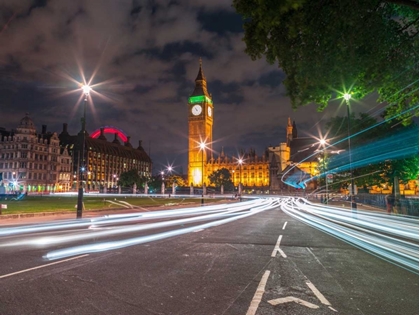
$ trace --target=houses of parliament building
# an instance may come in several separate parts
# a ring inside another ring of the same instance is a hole
[[[293,164],[291,158],[304,141],[306,146],[312,139],[297,137],[297,129],[295,123],[288,119],[286,134],[287,142],[274,146],[267,147],[261,156],[252,149],[246,152],[241,152],[239,156],[227,156],[222,149],[218,156],[215,156],[212,145],[213,141],[212,133],[215,110],[212,97],[207,88],[207,83],[200,60],[199,70],[195,82],[195,87],[188,100],[188,134],[189,138],[188,153],[188,183],[192,186],[209,186],[210,182],[208,178],[213,172],[223,168],[227,169],[231,172],[234,185],[241,185],[245,190],[264,191],[272,193],[280,192],[286,186],[282,181],[283,173]],[[309,159],[299,165],[299,176],[313,177],[317,171],[317,159]]]

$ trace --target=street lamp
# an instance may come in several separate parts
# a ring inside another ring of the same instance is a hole
[[[175,189],[175,182],[173,176],[172,177],[172,195],[175,195],[176,194]],[[172,175],[173,168],[172,166],[168,166],[167,169],[168,174]]]
[[[87,85],[82,85],[81,88],[83,92],[84,96],[84,107],[83,116],[81,119],[82,128],[81,133],[79,137],[79,143],[81,143],[81,156],[83,163],[82,161],[83,166],[84,166],[85,162],[85,144],[86,122],[86,110],[89,93],[92,89]],[[77,218],[82,218],[83,206],[83,173],[82,169],[85,169],[82,167],[77,171],[81,172],[79,174],[80,181],[78,193],[77,208]],[[79,160],[80,162],[80,157]]]
[[[162,185],[161,183],[161,194],[163,195],[165,192],[164,175],[164,173],[162,170],[160,174],[161,174]]]
[[[327,142],[326,141],[325,139],[321,139],[320,142],[320,143],[323,148],[323,170],[325,179],[326,195],[326,204],[328,204],[328,182],[326,168],[326,150],[325,146]]]
[[[204,203],[204,192],[205,188],[204,175],[204,151],[206,147],[206,143],[204,142],[200,142],[200,149],[202,153],[202,165],[201,169],[202,181],[202,194],[201,205],[205,204]]]
[[[349,159],[349,165],[351,180],[351,187],[349,192],[350,196],[350,201],[351,207],[353,211],[356,211],[357,206],[355,202],[354,201],[354,182],[352,166],[351,146],[350,131],[350,104],[351,94],[346,92],[343,96],[346,102],[347,106],[347,119],[348,125],[347,123],[348,135],[348,139]]]
[[[243,160],[241,157],[238,161],[240,173],[239,180],[239,184],[238,189],[240,201],[241,201],[242,188],[241,186],[242,172],[242,168]]]

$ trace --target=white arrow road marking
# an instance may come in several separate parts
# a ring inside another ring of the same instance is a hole
[[[312,291],[315,295],[320,301],[323,304],[329,306],[331,306],[331,304],[323,295],[308,279],[306,282],[307,285]]]
[[[287,221],[286,221],[283,226],[282,230],[285,230],[286,224],[287,226]]]
[[[273,251],[271,255],[271,257],[275,257],[278,251],[280,253],[283,258],[287,258],[286,254],[281,250],[279,246],[280,246],[281,238],[282,240],[282,235],[280,235],[275,246]]]
[[[275,299],[267,301],[269,303],[274,306],[277,305],[285,303],[294,302],[298,304],[302,305],[306,307],[314,309],[318,309],[320,307],[316,305],[298,298],[291,296],[288,297]]]
[[[255,315],[256,312],[261,301],[263,295],[265,291],[265,288],[270,272],[269,270],[266,270],[258,286],[250,305],[246,315]]]

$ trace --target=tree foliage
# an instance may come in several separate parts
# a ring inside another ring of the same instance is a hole
[[[131,169],[131,170],[121,173],[119,177],[118,184],[119,186],[124,187],[133,187],[135,183],[137,187],[137,188],[144,187],[144,185],[149,179],[145,177],[139,175],[139,171],[136,169]]]
[[[147,184],[149,188],[149,192],[154,193],[159,192],[161,188],[162,183],[162,179],[161,175],[155,175],[148,179],[148,180]]]
[[[225,190],[229,190],[233,189],[233,183],[231,179],[231,174],[229,170],[225,168],[218,169],[220,170],[215,171],[208,176],[209,179],[211,184],[213,184],[216,188],[220,188],[223,184]]]
[[[172,175],[166,176],[164,181],[166,186],[172,186],[173,182],[174,183],[178,186],[185,187],[187,186],[187,184],[185,180],[182,176],[174,174],[170,174]]]
[[[372,92],[377,92],[379,96],[378,102],[388,102],[387,118],[400,113],[400,119],[408,123],[412,114],[408,109],[414,108],[418,115],[418,55],[418,1],[408,0],[401,4],[389,2],[366,0],[326,0],[318,1],[300,0],[284,1],[262,0],[234,0],[233,5],[238,13],[244,17],[246,52],[254,61],[265,56],[269,64],[277,63],[288,77],[283,81],[294,108],[314,102],[319,105],[318,110],[322,111],[330,101],[346,92],[351,92],[354,98],[360,99]]]
[[[394,176],[397,176],[403,183],[407,183],[409,180],[418,179],[419,174],[418,143],[418,125],[403,126],[403,124],[397,123],[396,119],[381,123],[376,119],[367,114],[361,113],[358,118],[353,115],[350,118],[350,134],[355,136],[351,136],[351,146],[353,154],[353,162],[357,162],[365,157],[364,151],[369,150],[366,155],[373,156],[376,154],[375,149],[377,143],[384,143],[390,153],[388,158],[359,167],[353,168],[353,177],[355,182],[358,187],[366,187],[383,183],[392,185]],[[329,143],[334,145],[333,149],[339,149],[348,150],[347,129],[347,117],[343,117],[338,116],[330,119],[326,124]],[[350,174],[348,171],[335,176],[335,184],[345,188],[350,182]],[[407,154],[396,157],[391,156],[393,151],[398,149],[410,147],[417,148]],[[395,141],[400,143],[396,146]],[[405,137],[411,134],[410,138]],[[346,155],[345,160],[349,159]]]

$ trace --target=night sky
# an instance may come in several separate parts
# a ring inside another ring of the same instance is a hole
[[[127,0],[52,1],[0,0],[0,127],[15,129],[27,111],[41,133],[41,125],[47,125],[47,131],[61,133],[63,123],[68,123],[70,134],[76,134],[80,129],[80,119],[82,115],[82,94],[77,84],[85,78],[93,84],[92,101],[87,110],[87,128],[89,133],[103,126],[115,126],[129,135],[135,148],[142,139],[143,146],[153,160],[155,174],[170,164],[179,172],[187,173],[188,97],[193,91],[201,57],[209,91],[212,95],[215,109],[213,131],[213,149],[218,152],[224,147],[225,153],[237,156],[240,150],[255,149],[260,156],[266,147],[285,141],[287,117],[296,121],[299,136],[319,136],[325,122],[330,117],[347,113],[338,100],[320,114],[313,103],[294,112],[282,82],[286,75],[275,65],[270,65],[264,60],[253,61],[245,54],[241,17],[235,13],[230,1],[216,0],[145,1]],[[373,97],[352,106],[354,111],[366,111],[374,101]],[[113,135],[107,135],[108,140],[113,140]]]

